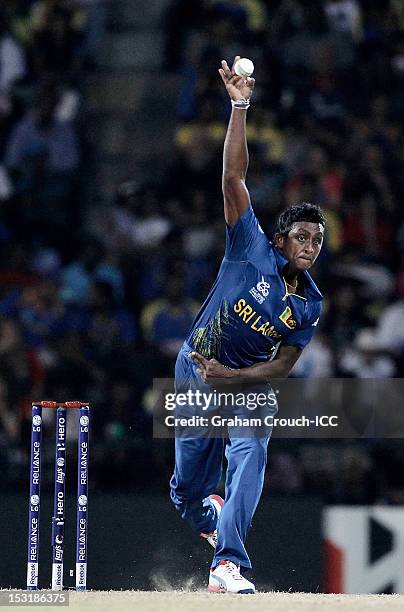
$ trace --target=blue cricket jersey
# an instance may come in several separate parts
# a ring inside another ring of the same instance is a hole
[[[281,272],[288,262],[262,231],[251,205],[241,216],[234,226],[227,226],[225,255],[215,282],[194,322],[186,342],[189,347],[207,358],[215,358],[224,365],[237,368],[248,366],[274,358],[279,344],[304,348],[311,340],[320,316],[322,296],[308,272],[304,271],[305,282],[304,297],[289,293]]]

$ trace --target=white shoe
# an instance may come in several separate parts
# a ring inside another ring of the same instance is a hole
[[[255,593],[255,586],[241,575],[239,569],[236,564],[228,560],[221,560],[214,570],[211,570],[209,578],[208,589],[209,592],[219,593],[223,593],[227,592],[232,593],[247,594],[251,594]]]
[[[215,494],[208,496],[211,503],[215,509],[218,517],[219,518],[220,513],[224,504],[223,498]],[[200,536],[205,539],[206,539],[209,544],[214,548],[216,548],[217,542],[217,528],[213,532],[209,533],[201,533]]]

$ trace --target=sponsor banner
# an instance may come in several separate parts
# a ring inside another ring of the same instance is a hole
[[[36,562],[29,562],[27,568],[27,586],[30,587],[37,587],[38,583],[38,563]]]
[[[53,563],[52,566],[52,590],[61,590],[63,587],[63,563]]]
[[[325,562],[324,591],[331,593],[404,593],[404,509],[400,507],[372,506],[361,507],[335,506],[324,510]]]
[[[87,575],[87,563],[76,563],[76,589],[85,589],[86,587]]]

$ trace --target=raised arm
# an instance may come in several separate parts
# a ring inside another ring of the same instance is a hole
[[[230,225],[234,225],[242,213],[247,209],[250,204],[249,194],[245,184],[245,180],[248,166],[248,152],[246,136],[246,118],[248,105],[254,86],[255,81],[251,78],[245,78],[237,76],[234,71],[234,65],[240,56],[236,56],[231,71],[225,59],[222,63],[222,67],[219,72],[232,102],[232,111],[224,144],[222,185],[224,200],[224,213],[226,222]]]

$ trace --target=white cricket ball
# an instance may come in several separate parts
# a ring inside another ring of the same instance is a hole
[[[247,77],[251,76],[254,70],[254,65],[252,61],[250,59],[246,58],[240,58],[236,63],[234,67],[235,72],[238,76],[243,77]]]

